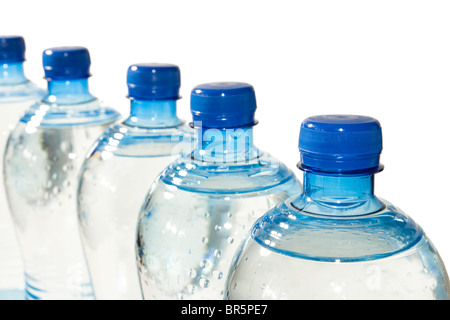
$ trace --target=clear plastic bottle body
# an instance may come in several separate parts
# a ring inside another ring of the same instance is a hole
[[[3,180],[3,156],[9,135],[20,118],[28,107],[44,95],[45,91],[37,87],[33,82],[29,81],[22,77],[18,83],[12,82],[10,78],[0,81],[0,108],[1,112],[0,123],[1,130],[0,137],[0,154],[1,152],[0,164],[2,169],[0,173],[1,182],[0,185],[0,300],[21,300],[25,298],[24,287],[23,263],[8,205]],[[7,70],[11,71],[11,64],[3,65],[1,69],[7,67]]]
[[[153,182],[164,169],[183,152],[190,150],[192,129],[179,120],[176,126],[165,128],[142,128],[128,125],[126,121],[112,126],[99,138],[84,165],[81,172],[78,199],[79,220],[82,239],[96,298],[100,300],[141,300],[142,296],[137,272],[135,248],[137,219],[145,197]]]
[[[41,102],[32,106],[23,117],[10,136],[5,154],[5,182],[8,198],[25,264],[25,274],[27,299],[92,299],[92,292],[80,240],[76,208],[76,196],[79,171],[89,148],[98,136],[120,116],[117,112],[103,105],[89,94],[60,96],[50,94]],[[87,80],[82,83],[72,83],[87,91]]]
[[[277,160],[253,147],[250,137],[246,152],[219,152],[214,155],[220,159],[228,158],[229,161],[213,161],[202,159],[202,155],[208,154],[207,147],[197,147],[193,153],[179,158],[166,169],[153,186],[142,209],[138,223],[137,252],[139,274],[144,299],[222,299],[224,292],[229,265],[236,250],[251,226],[263,213],[285,199],[301,190],[301,186],[292,172]],[[238,156],[243,154],[250,155],[246,160]],[[225,145],[215,150],[227,150]]]
[[[225,298],[231,300],[286,299],[290,300],[305,299],[333,300],[338,299],[363,300],[436,299],[450,299],[450,282],[444,265],[438,253],[419,226],[399,209],[373,195],[373,176],[343,179],[325,178],[308,174],[305,180],[305,193],[287,200],[265,214],[254,226],[251,233],[238,250],[230,270]],[[313,180],[327,181],[327,184],[311,184]]]

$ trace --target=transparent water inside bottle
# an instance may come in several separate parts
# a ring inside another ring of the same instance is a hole
[[[27,108],[44,94],[44,90],[39,89],[33,82],[27,81],[23,83],[11,85],[4,84],[0,85],[0,110],[1,114],[0,121],[0,151],[1,155],[0,160],[1,171],[0,176],[1,181],[0,186],[0,300],[23,300],[25,297],[24,288],[25,280],[24,282],[23,264],[6,196],[3,180],[3,156],[9,135]]]
[[[112,125],[99,139],[84,164],[80,177],[80,185],[78,203],[80,227],[82,238],[96,297],[103,300],[116,299],[141,300],[142,296],[137,272],[135,248],[137,219],[146,195],[154,181],[163,170],[183,152],[189,151],[191,139],[191,128],[182,123],[173,127],[148,129],[130,126],[124,123]]]
[[[238,250],[230,269],[230,276],[227,282],[227,291],[224,297],[231,300],[284,299],[292,300],[303,299],[334,300],[345,299],[356,300],[445,299],[450,299],[450,282],[444,265],[437,251],[419,226],[399,209],[386,201],[375,197],[369,192],[361,192],[362,197],[326,197],[327,191],[311,186],[314,196],[308,193],[293,197],[280,204],[257,221],[251,233]],[[357,189],[361,185],[373,186],[373,181],[369,177],[353,179],[348,183]],[[340,179],[340,189],[344,191],[346,185]]]
[[[10,136],[5,156],[5,181],[9,201],[24,261],[27,299],[92,299],[92,291],[81,245],[76,210],[76,196],[79,171],[89,148],[95,140],[119,116],[116,112],[101,105],[99,101],[95,99],[85,103],[60,105],[42,102],[33,106],[28,110]]]
[[[142,209],[138,226],[137,251],[140,280],[144,299],[222,299],[230,262],[240,243],[252,225],[263,213],[291,195],[300,191],[302,187],[291,171],[270,155],[258,151],[252,160],[219,163],[197,160],[202,151],[196,150],[191,154],[183,156],[170,165],[152,188]]]

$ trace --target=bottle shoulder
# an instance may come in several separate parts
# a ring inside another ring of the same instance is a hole
[[[190,192],[220,194],[231,194],[257,192],[286,185],[286,188],[294,188],[296,192],[300,189],[300,184],[292,171],[284,164],[266,152],[259,151],[255,158],[242,161],[219,163],[215,163],[198,160],[193,156],[194,152],[185,154],[171,163],[161,175],[158,182]]]
[[[84,103],[72,104],[53,104],[42,100],[30,106],[23,116],[20,121],[31,127],[63,127],[85,125],[89,125],[102,124],[116,121],[120,118],[120,114],[114,109],[106,105],[96,98],[91,99],[93,100]]]
[[[167,128],[144,128],[127,125],[123,120],[112,124],[97,140],[88,156],[92,157],[99,153],[103,153],[105,159],[115,156],[128,157],[156,157],[178,155],[184,152],[189,152],[193,138],[193,132],[191,128],[183,122],[179,125]]]
[[[28,100],[33,101],[39,100],[41,98],[45,95],[45,90],[39,87],[33,82],[29,80],[23,83],[10,85],[0,85],[0,104],[5,103],[14,103],[28,101]]]
[[[352,216],[335,216],[311,214],[304,210],[298,209],[292,205],[296,196],[281,203],[271,210],[258,220],[251,232],[251,237],[261,245],[273,251],[290,256],[304,259],[334,262],[351,262],[372,260],[387,257],[410,249],[426,236],[420,226],[398,208],[385,200],[377,199],[383,204],[380,210],[372,213]]]

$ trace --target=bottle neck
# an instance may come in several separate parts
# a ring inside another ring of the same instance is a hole
[[[245,162],[258,157],[258,149],[254,146],[253,137],[253,127],[225,129],[206,128],[196,127],[194,131],[194,141],[195,145],[194,152],[194,158],[205,162],[218,163],[225,163],[230,164],[240,162]]]
[[[62,81],[58,80],[54,80],[48,81],[48,94],[43,100],[49,103],[66,104],[76,104],[85,103],[93,100],[96,98],[89,91],[88,79],[87,78],[83,79],[67,80]]]
[[[23,64],[22,62],[18,63],[1,63],[0,61],[0,85],[11,85],[20,84],[28,81],[29,80],[25,77]]]
[[[152,101],[138,100],[131,100],[130,116],[124,122],[126,125],[145,128],[164,128],[173,127],[181,124],[182,122],[177,116],[177,100]]]
[[[309,172],[305,172],[304,177],[304,190],[302,195],[293,202],[293,205],[298,208],[305,208],[305,211],[318,214],[341,216],[358,215],[376,212],[383,207],[383,203],[374,195],[374,175],[356,176],[351,175],[343,176],[327,176]]]

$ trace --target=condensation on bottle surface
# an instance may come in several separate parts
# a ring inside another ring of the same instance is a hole
[[[77,218],[76,203],[79,171],[85,156],[93,142],[108,126],[118,119],[119,115],[115,110],[105,106],[89,92],[88,82],[90,63],[89,51],[81,47],[63,47],[44,50],[43,57],[45,75],[48,81],[48,92],[42,101],[33,105],[28,109],[11,134],[5,154],[5,182],[9,202],[24,261],[27,299],[93,299],[93,294],[81,244]]]

